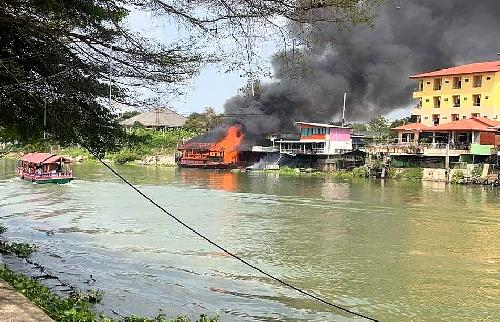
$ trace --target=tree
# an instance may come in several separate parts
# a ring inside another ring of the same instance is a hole
[[[141,112],[134,110],[133,111],[129,111],[123,112],[119,118],[117,120],[118,123],[122,121],[133,117],[137,115],[141,114]]]
[[[367,126],[368,130],[376,134],[377,136],[376,140],[380,142],[381,141],[388,137],[389,133],[389,123],[387,119],[387,118],[382,115],[377,115],[371,119]]]
[[[206,132],[216,127],[220,124],[222,119],[221,115],[216,113],[214,109],[210,107],[206,107],[203,113],[191,113],[188,117],[184,125],[185,129],[191,132],[199,134]]]
[[[213,56],[203,56],[196,50],[209,39],[232,39],[249,38],[248,26],[258,24],[259,29],[276,26],[275,19],[280,17],[300,24],[317,22],[352,23],[363,23],[371,20],[367,9],[370,3],[379,1],[340,0],[322,1],[280,0],[238,1],[216,0],[152,0],[146,1],[124,0],[4,0],[0,5],[0,133],[2,140],[18,140],[26,142],[42,137],[44,109],[48,116],[46,130],[52,139],[62,143],[81,142],[99,152],[116,147],[122,134],[106,104],[110,89],[107,83],[110,61],[112,61],[113,77],[112,92],[116,101],[123,102],[132,97],[130,89],[137,86],[177,85],[196,74],[202,63],[213,60]],[[124,20],[129,10],[142,10],[165,16],[169,21],[187,29],[188,38],[166,45],[133,33],[125,27]],[[200,42],[199,37],[204,37],[205,42]]]

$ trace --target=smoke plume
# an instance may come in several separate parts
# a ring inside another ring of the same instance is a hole
[[[391,0],[378,8],[373,26],[360,26],[340,31],[337,26],[318,26],[305,29],[292,23],[289,27],[298,42],[311,44],[307,49],[300,47],[293,52],[277,53],[273,60],[273,72],[277,82],[262,85],[258,98],[236,96],[228,100],[224,106],[226,114],[236,114],[238,121],[244,123],[249,133],[257,135],[273,133],[290,129],[295,121],[327,122],[341,120],[344,91],[348,93],[346,116],[347,121],[366,121],[378,114],[383,114],[412,105],[412,90],[415,85],[408,77],[413,74],[470,62],[500,60],[496,55],[500,48],[500,0],[473,1],[469,0]]]

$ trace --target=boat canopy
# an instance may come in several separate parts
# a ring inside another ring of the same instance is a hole
[[[70,163],[71,159],[53,154],[49,153],[30,153],[25,155],[19,160],[26,162],[36,164],[50,164],[63,162],[64,163]]]

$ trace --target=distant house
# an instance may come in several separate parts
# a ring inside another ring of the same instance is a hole
[[[155,108],[155,109],[148,111],[125,120],[119,123],[121,126],[127,129],[131,129],[135,125],[141,125],[146,128],[161,131],[168,129],[178,128],[183,126],[186,121],[185,117],[168,108]]]
[[[279,145],[280,153],[295,155],[304,155],[308,154],[321,155],[338,155],[349,152],[353,150],[353,144],[351,136],[352,130],[350,127],[346,127],[319,123],[295,122],[296,126],[300,129],[300,140],[282,140],[278,141]]]

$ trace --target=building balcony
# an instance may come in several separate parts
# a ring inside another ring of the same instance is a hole
[[[426,143],[404,142],[399,143],[379,144],[368,146],[366,149],[368,153],[386,153],[396,155],[413,155],[436,156],[457,156],[465,154],[471,154],[471,148],[470,144],[457,144],[435,143]]]
[[[296,155],[308,155],[325,154],[325,149],[323,148],[310,149],[292,148],[281,148],[279,152],[283,154]]]

